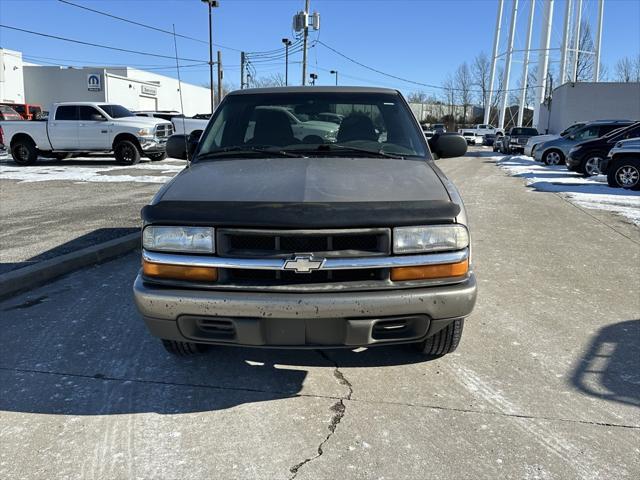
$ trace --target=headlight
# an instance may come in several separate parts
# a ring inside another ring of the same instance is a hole
[[[393,235],[393,252],[399,254],[425,252],[431,252],[462,249],[468,247],[469,243],[469,236],[467,228],[459,224],[454,225],[423,226],[409,227],[402,227],[394,228]]]
[[[209,227],[184,227],[162,226],[147,226],[143,232],[143,247],[148,250],[179,252],[190,253],[215,253],[214,229]]]
[[[152,136],[153,134],[153,130],[150,128],[143,128],[139,130],[138,130],[137,134],[139,135],[137,136]]]

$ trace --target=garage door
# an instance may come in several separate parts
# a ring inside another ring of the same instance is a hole
[[[138,99],[138,110],[149,111],[156,111],[157,109],[157,100],[156,98],[140,96]]]

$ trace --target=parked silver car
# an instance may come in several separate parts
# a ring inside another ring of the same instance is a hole
[[[565,137],[575,132],[586,124],[586,122],[578,122],[580,123],[575,123],[564,130],[559,134],[554,135],[554,134],[537,135],[530,138],[524,148],[523,155],[533,157],[536,147],[548,141],[554,140],[563,137]]]
[[[610,121],[602,121],[590,122],[570,135],[552,140],[546,142],[536,148],[534,154],[534,159],[547,165],[553,165],[564,164],[568,154],[572,147],[579,143],[600,137],[616,129],[627,126],[634,122],[626,120],[614,120]]]

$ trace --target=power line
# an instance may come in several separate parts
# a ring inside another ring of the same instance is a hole
[[[127,49],[94,43],[47,34],[11,26],[0,24],[0,28],[8,29],[30,34],[78,44],[123,52],[160,58],[174,59],[174,57],[148,52]],[[194,62],[202,62],[202,59],[179,58],[179,60]]]
[[[440,85],[429,84],[405,78],[391,74],[365,64],[356,60],[355,59],[344,54],[332,47],[317,39],[316,43],[320,44],[333,52],[351,62],[364,68],[384,76],[408,83],[424,87],[448,91],[466,91],[470,93],[483,93],[482,90],[457,88],[455,87],[447,87]],[[513,91],[521,91],[521,88],[514,88],[512,89],[503,89],[499,91],[501,93]],[[533,86],[530,88],[541,88],[541,84],[537,86]]]
[[[65,0],[58,0],[58,2],[66,4],[84,10],[128,23],[145,28],[159,32],[171,35],[173,36],[173,32],[161,28],[135,21],[105,12],[97,10]],[[205,44],[210,43],[204,40],[176,33],[175,36]],[[231,47],[214,43],[214,46],[239,52],[241,50]]]

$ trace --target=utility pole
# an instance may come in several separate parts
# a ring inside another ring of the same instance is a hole
[[[244,51],[242,51],[241,54],[240,74],[241,78],[240,88],[244,90],[245,80],[245,75],[244,77],[245,69],[246,55]]]
[[[221,103],[223,96],[222,79],[223,81],[222,59],[222,55],[220,49],[217,52],[217,90],[218,106]]]
[[[335,85],[338,86],[338,76],[339,72],[336,70],[331,70],[330,73],[334,75],[335,75]]]
[[[302,77],[302,86],[306,86],[307,62],[307,57],[308,35],[308,18],[310,7],[310,0],[305,0],[304,20],[303,39],[303,54]]]
[[[569,39],[570,25],[572,10],[572,0],[566,0],[565,13],[565,20],[563,34],[563,40],[561,53],[559,85],[564,84],[566,78],[567,66],[569,47]]]
[[[513,4],[508,45],[503,81],[504,94],[503,95],[499,118],[499,123],[498,128],[504,128],[505,117],[509,93],[509,84],[514,42],[516,24],[518,7],[518,0],[513,0]]]
[[[220,6],[218,0],[201,0],[208,4],[208,12],[209,16],[208,20],[209,24],[209,63],[210,75],[211,109],[211,113],[213,113],[215,104],[214,98],[213,67],[214,64],[213,59],[212,20],[212,8]]]
[[[599,82],[600,68],[601,42],[602,38],[603,15],[604,11],[604,0],[599,0],[598,11],[598,23],[596,36],[595,49],[595,58],[594,73],[593,82]]]
[[[285,46],[285,86],[288,86],[288,66],[289,52],[289,48],[292,44],[291,40],[287,38],[282,38],[282,42]]]
[[[526,48],[524,54],[524,58],[522,76],[522,89],[518,114],[517,126],[523,126],[525,103],[526,105],[526,96],[528,85],[528,71],[532,34],[535,11],[535,0],[530,0],[530,11],[526,42]]]
[[[549,58],[549,49],[550,45],[553,15],[554,0],[544,0],[544,7],[541,26],[537,75],[537,83],[535,99],[533,121],[532,125],[542,131],[539,125],[538,126],[541,105],[545,99],[545,95]]]
[[[493,87],[495,79],[495,72],[496,68],[499,44],[500,35],[502,20],[504,0],[498,0],[498,8],[495,33],[494,37],[493,52],[490,74],[490,79],[488,97],[486,100],[484,115],[484,123],[487,124],[490,122],[490,116],[493,92]]]

